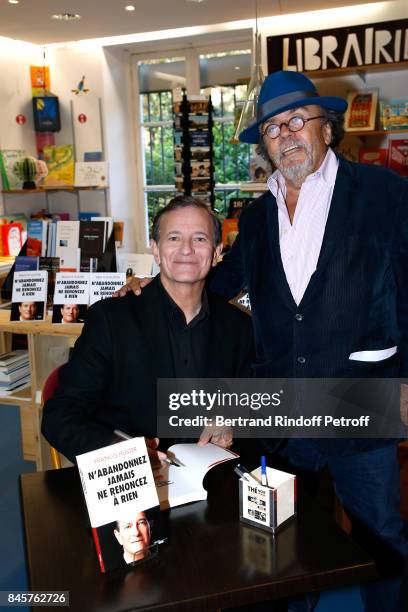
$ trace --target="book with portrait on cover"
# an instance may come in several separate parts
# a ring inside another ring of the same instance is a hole
[[[147,559],[155,553],[159,544],[163,543],[163,534],[160,522],[160,509],[152,471],[144,438],[138,437],[76,456],[78,467],[100,569],[104,573],[120,567],[126,567]]]

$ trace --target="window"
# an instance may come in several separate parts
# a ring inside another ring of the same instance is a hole
[[[146,241],[154,215],[176,192],[174,186],[174,158],[172,110],[173,92],[175,88],[211,95],[214,110],[213,115],[214,168],[215,176],[215,207],[222,217],[226,215],[229,197],[239,195],[239,182],[249,181],[249,163],[251,152],[250,145],[232,143],[236,120],[240,112],[250,74],[251,54],[249,49],[207,53],[189,50],[169,58],[158,57],[136,60],[140,110],[140,128],[143,156],[143,187],[147,221]]]

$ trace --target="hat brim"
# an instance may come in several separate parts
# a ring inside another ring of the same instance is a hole
[[[317,96],[313,98],[302,98],[296,101],[296,104],[291,103],[275,109],[270,113],[266,114],[239,134],[239,140],[242,142],[252,144],[258,144],[260,137],[259,126],[266,121],[269,117],[277,115],[292,108],[298,108],[304,106],[317,105],[329,110],[333,110],[340,113],[344,113],[346,110],[348,105],[346,100],[340,97],[334,96]]]

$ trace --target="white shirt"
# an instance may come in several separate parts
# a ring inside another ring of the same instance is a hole
[[[283,176],[278,169],[268,178],[268,186],[271,192],[275,196],[278,208],[279,233],[280,249],[283,266],[292,295],[298,306],[302,299],[312,275],[316,269],[332,198],[338,167],[338,160],[330,147],[322,164],[318,170],[306,178],[301,188],[292,224],[291,224],[285,201],[286,193],[286,184]]]

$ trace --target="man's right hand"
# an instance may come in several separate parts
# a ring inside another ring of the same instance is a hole
[[[113,293],[113,297],[124,297],[129,291],[133,291],[137,296],[141,295],[142,289],[149,284],[153,279],[148,277],[144,278],[132,277],[130,281],[119,289]]]
[[[159,443],[159,438],[152,438],[154,439],[145,438],[145,440],[152,469],[153,471],[161,469],[164,466],[168,465],[167,458],[167,453],[157,450]]]

